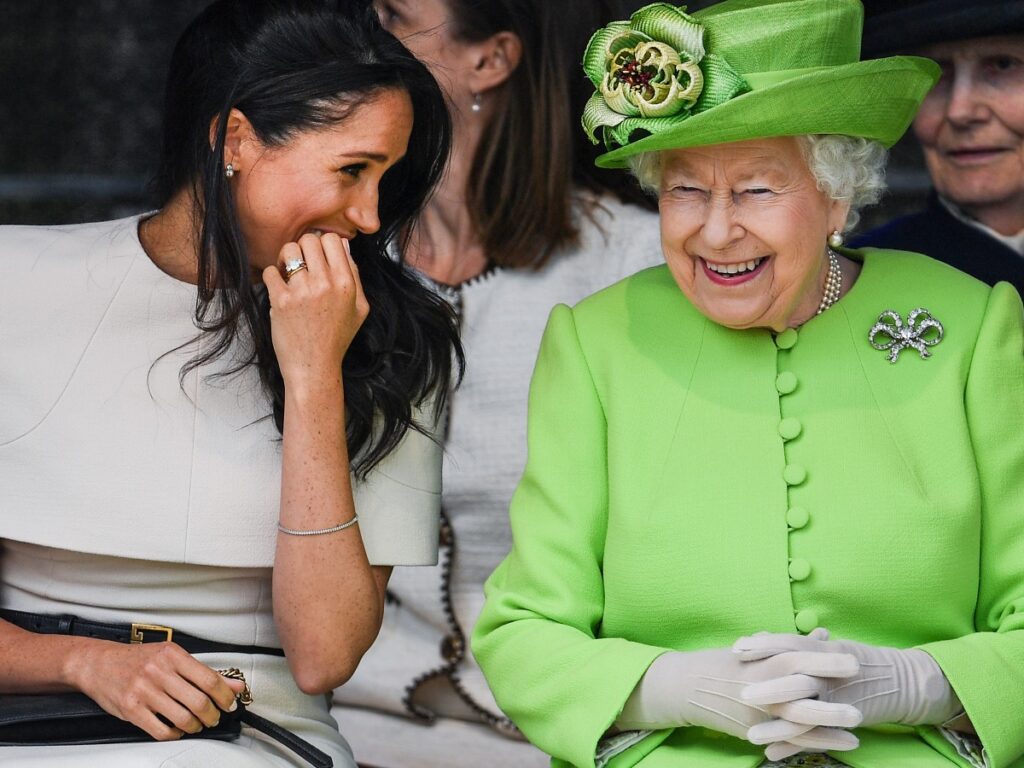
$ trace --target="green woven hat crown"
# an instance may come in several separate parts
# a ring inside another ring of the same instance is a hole
[[[583,125],[591,139],[610,150],[596,160],[601,167],[624,167],[628,157],[644,152],[800,134],[842,134],[872,139],[890,147],[904,133],[924,97],[940,75],[938,66],[928,59],[904,56],[859,61],[863,10],[860,0],[726,0],[689,16],[683,7],[658,2],[640,9],[627,21],[615,21],[593,34],[584,56],[584,69],[597,90],[584,109]]]

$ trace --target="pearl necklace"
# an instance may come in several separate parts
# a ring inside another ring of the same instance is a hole
[[[832,248],[827,248],[827,253],[829,261],[829,268],[823,297],[815,315],[820,315],[835,303],[840,298],[842,279],[842,275],[838,256]]]

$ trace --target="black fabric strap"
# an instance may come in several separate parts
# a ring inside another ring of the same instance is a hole
[[[288,730],[246,709],[241,716],[241,722],[246,724],[260,731],[274,739],[292,751],[315,768],[333,768],[333,762],[332,758],[307,741]]]
[[[56,615],[40,614],[0,608],[0,618],[29,631],[44,634],[59,634],[93,638],[125,643],[139,642],[147,643],[171,640],[190,654],[211,653],[233,653],[284,656],[283,649],[263,646],[248,646],[212,641],[153,625],[141,624],[116,624],[92,621],[66,614]]]

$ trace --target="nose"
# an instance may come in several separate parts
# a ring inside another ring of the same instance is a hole
[[[965,126],[988,119],[990,111],[981,87],[972,68],[965,66],[956,66],[948,94],[948,99],[945,112],[948,120],[953,124],[959,126]]]
[[[705,220],[701,231],[706,245],[715,250],[724,250],[732,244],[743,237],[744,230],[736,221],[735,205],[730,196],[724,199],[714,197],[708,206]]]
[[[368,185],[367,189],[350,205],[345,210],[345,216],[361,234],[372,234],[380,230],[380,222],[378,209],[379,203],[379,191],[376,185]]]

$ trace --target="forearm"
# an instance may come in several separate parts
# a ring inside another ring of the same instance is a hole
[[[78,686],[74,679],[73,671],[79,666],[76,662],[88,652],[88,645],[103,641],[60,635],[46,635],[29,632],[4,621],[0,621],[0,693],[44,693],[76,690]]]
[[[300,687],[307,692],[325,692],[347,680],[380,628],[383,600],[383,581],[373,576],[357,525],[334,533],[309,536],[278,534],[273,580],[273,602],[275,618],[291,669]],[[286,386],[280,521],[284,527],[295,530],[317,530],[333,527],[352,519],[355,514],[349,476],[349,465],[344,426],[344,395],[340,374],[336,379],[311,386]]]

